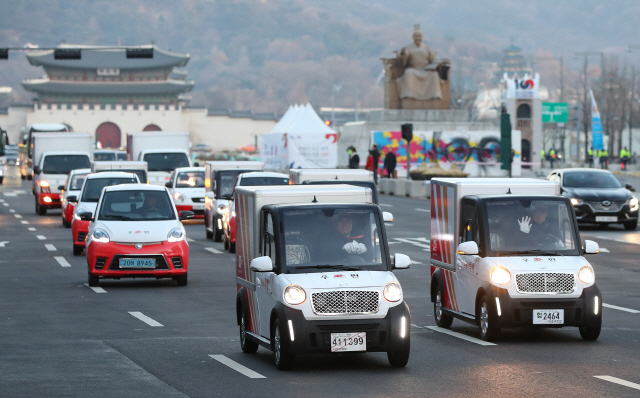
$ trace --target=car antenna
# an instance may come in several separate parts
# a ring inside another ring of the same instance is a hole
[[[335,180],[338,180],[338,176],[336,174]]]
[[[512,194],[511,190],[510,189],[509,187],[508,190],[507,194]]]
[[[318,203],[318,202],[315,195],[314,194],[314,198],[312,202],[313,203]]]

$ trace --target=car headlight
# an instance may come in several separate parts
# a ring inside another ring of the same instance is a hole
[[[578,274],[579,280],[586,284],[592,284],[595,280],[595,274],[593,269],[590,265],[586,265],[581,268]]]
[[[177,191],[174,195],[174,199],[179,202],[182,203],[186,200],[185,196],[178,192]]]
[[[629,200],[629,205],[632,211],[635,211],[639,209],[639,202],[638,198],[634,197]]]
[[[41,188],[41,192],[44,193],[50,193],[50,185],[48,182],[43,180],[44,181],[40,181],[39,184]]]
[[[106,231],[99,229],[95,229],[91,236],[92,240],[97,242],[100,243],[108,243],[110,240],[109,236]]]
[[[184,240],[185,235],[183,230],[181,229],[183,228],[173,228],[169,233],[167,239],[170,242],[178,242]]]
[[[219,204],[217,208],[217,209],[219,213],[223,213],[224,211],[227,207],[227,205],[223,204]]]
[[[583,201],[582,199],[572,198],[570,200],[572,205],[574,205],[575,206],[580,204],[584,202]]]
[[[305,290],[301,287],[296,285],[288,285],[284,292],[284,298],[287,303],[293,305],[298,305],[304,302],[306,298],[306,294]]]
[[[395,282],[391,282],[386,285],[383,291],[383,295],[386,300],[392,302],[396,302],[402,299],[402,290],[399,284]]]
[[[492,269],[491,274],[491,279],[492,283],[499,285],[503,285],[508,283],[510,281],[511,277],[510,272],[504,268],[502,267],[496,267]]]

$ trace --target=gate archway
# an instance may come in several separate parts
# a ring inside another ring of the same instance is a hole
[[[143,130],[144,131],[162,131],[160,127],[154,124],[150,124],[146,126],[145,126]]]
[[[105,122],[100,124],[96,130],[96,135],[97,141],[101,143],[102,148],[119,148],[121,145],[121,131],[119,127],[115,124],[111,122]]]

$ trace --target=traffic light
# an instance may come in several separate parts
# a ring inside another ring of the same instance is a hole
[[[9,55],[9,49],[7,48],[0,48],[0,59],[2,59],[7,60]]]
[[[410,123],[406,123],[401,126],[401,132],[402,138],[408,141],[411,141],[413,137],[413,125]]]

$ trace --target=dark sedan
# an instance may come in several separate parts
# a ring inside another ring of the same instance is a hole
[[[579,223],[588,223],[604,225],[616,223],[623,224],[626,230],[635,230],[638,224],[638,214],[639,206],[638,199],[629,191],[633,189],[630,185],[623,186],[617,178],[609,171],[592,169],[559,169],[552,172],[547,176],[547,180],[560,182],[561,194],[571,199]]]

